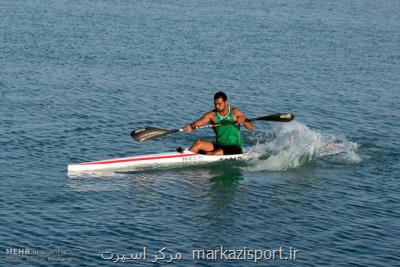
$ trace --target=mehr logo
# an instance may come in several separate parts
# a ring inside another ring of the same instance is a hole
[[[29,255],[31,254],[31,250],[28,248],[7,248],[6,250],[6,254],[9,255]]]

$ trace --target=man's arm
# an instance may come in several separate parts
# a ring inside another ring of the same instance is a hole
[[[199,119],[190,124],[184,126],[184,131],[187,132],[191,132],[195,127],[202,126],[210,122],[211,118],[211,112],[208,112],[205,114]]]
[[[248,121],[246,121],[247,119],[242,111],[239,110],[241,109],[235,108],[233,110],[234,115],[236,118],[236,123],[239,124],[243,124],[246,128],[250,130],[254,130],[255,127],[254,126],[252,122]]]

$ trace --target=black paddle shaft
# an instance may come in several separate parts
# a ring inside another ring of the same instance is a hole
[[[170,130],[150,127],[146,127],[148,128],[143,128],[135,130],[131,132],[131,137],[135,140],[139,142],[149,140],[160,137],[179,132],[183,131],[183,128]],[[265,121],[288,122],[294,120],[294,115],[289,113],[278,113],[274,114],[250,119],[246,119],[246,121],[259,121],[257,120]],[[237,122],[224,122],[214,125],[206,125],[195,128],[197,129],[215,127],[222,125],[233,124]]]

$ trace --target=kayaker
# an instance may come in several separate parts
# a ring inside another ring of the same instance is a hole
[[[184,132],[191,132],[195,127],[204,125],[208,123],[217,124],[227,122],[234,122],[234,124],[222,125],[213,128],[216,135],[216,140],[215,142],[200,140],[195,141],[189,150],[195,153],[203,153],[209,155],[220,155],[241,154],[243,150],[243,140],[240,131],[241,125],[244,125],[247,129],[252,130],[254,129],[254,125],[250,121],[246,121],[246,118],[242,111],[235,107],[231,107],[228,102],[226,94],[221,91],[214,94],[214,103],[215,109],[208,112],[199,119],[190,124],[184,126]]]

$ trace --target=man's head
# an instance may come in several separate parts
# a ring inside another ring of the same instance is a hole
[[[217,112],[221,112],[224,111],[228,104],[227,97],[225,93],[221,91],[219,92],[217,92],[214,96],[214,102],[215,108]]]

